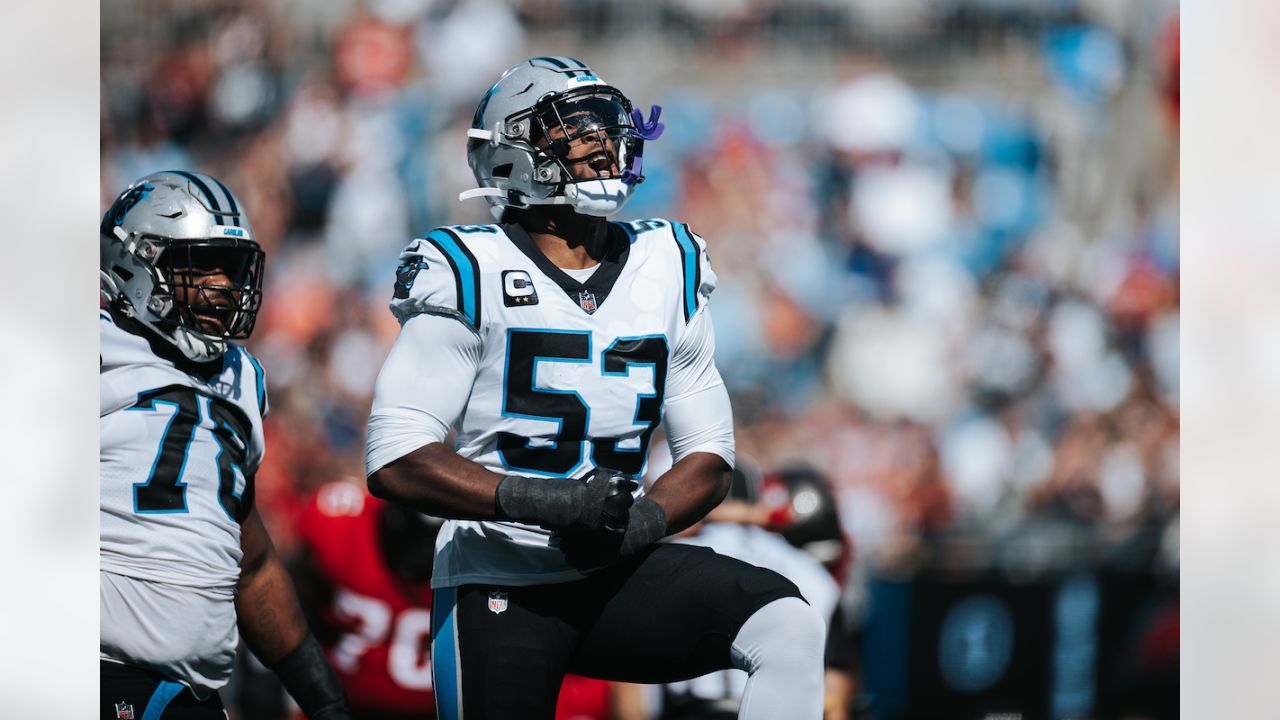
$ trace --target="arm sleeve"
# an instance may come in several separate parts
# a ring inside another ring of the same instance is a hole
[[[394,460],[430,443],[444,441],[451,427],[462,414],[478,371],[482,343],[478,335],[454,317],[423,312],[407,318],[377,378],[369,423],[365,459],[367,476]]]
[[[710,316],[704,307],[693,316],[676,348],[666,386],[667,398],[665,402],[664,422],[673,463],[694,452],[710,452],[721,456],[732,467],[735,456],[732,411],[726,389],[714,362],[714,331]]]

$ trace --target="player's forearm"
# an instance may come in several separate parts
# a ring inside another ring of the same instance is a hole
[[[254,508],[241,524],[241,545],[242,555],[239,580],[236,589],[235,607],[241,632],[252,651],[265,663],[269,665],[297,647],[308,631],[290,578],[274,547],[258,512]]]
[[[266,664],[272,666],[301,644],[309,630],[288,573],[273,548],[269,548],[259,563],[246,574],[243,570],[237,589],[235,604],[240,632],[246,643],[256,656]]]
[[[441,443],[431,443],[409,453],[377,470],[368,477],[369,490],[375,497],[409,505],[426,514],[457,519],[496,519],[495,494],[503,476],[489,471],[479,464],[463,458]]]
[[[645,495],[661,506],[666,515],[666,533],[670,535],[685,529],[701,519],[726,496],[730,483],[730,467],[721,456],[709,452],[695,452],[683,458],[657,480]]]
[[[268,548],[249,574],[242,574],[235,601],[241,635],[254,654],[276,674],[307,717],[328,720],[350,720],[351,716],[342,686],[315,637],[310,633],[286,568],[272,548]]]

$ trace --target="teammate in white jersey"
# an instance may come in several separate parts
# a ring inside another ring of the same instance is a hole
[[[739,455],[727,499],[700,522],[674,541],[703,547],[779,573],[796,583],[808,602],[829,622],[825,658],[825,720],[847,720],[850,716],[854,682],[850,669],[853,659],[853,643],[839,599],[840,587],[829,569],[846,557],[843,536],[836,520],[834,500],[823,478],[809,468],[797,467],[766,475],[750,460]],[[745,686],[745,674],[734,668],[662,687],[662,720],[718,720],[736,717]],[[662,468],[662,454],[656,452],[649,475]],[[766,505],[764,495],[773,496]]]
[[[203,174],[175,171],[152,174],[130,185],[108,210],[101,225],[100,470],[101,701],[103,718],[225,718],[217,690],[228,682],[240,634],[258,657],[274,669],[310,718],[350,718],[342,688],[303,619],[291,583],[253,506],[254,474],[264,453],[262,420],[268,410],[262,366],[231,340],[250,336],[262,296],[263,253],[237,200],[220,181]]]
[[[469,135],[468,160],[481,187],[462,196],[487,198],[500,224],[438,228],[409,244],[401,258],[391,307],[403,327],[377,382],[365,459],[372,493],[449,519],[438,537],[434,576],[433,665],[440,718],[551,718],[561,677],[567,672],[619,681],[665,683],[735,666],[750,673],[741,718],[821,717],[824,622],[786,578],[704,549],[657,542],[695,522],[724,497],[734,456],[731,408],[714,361],[714,339],[707,304],[716,282],[703,242],[685,226],[664,220],[608,223],[642,179],[643,144],[662,133],[657,106],[646,120],[622,94],[573,57],[541,57],[510,68],[480,101]],[[662,423],[676,462],[645,494],[639,486],[651,434]]]

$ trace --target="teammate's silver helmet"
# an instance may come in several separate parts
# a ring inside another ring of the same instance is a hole
[[[208,175],[182,171],[167,171],[150,175],[131,184],[104,215],[100,229],[100,292],[105,303],[150,329],[194,362],[216,359],[226,351],[229,340],[249,337],[261,303],[264,254],[238,201],[223,183]]]
[[[486,197],[496,218],[505,207],[523,208],[532,205],[566,204],[587,215],[608,216],[620,210],[642,178],[643,141],[656,139],[661,133],[660,107],[653,106],[647,123],[625,95],[599,78],[583,61],[560,56],[531,58],[505,71],[479,103],[468,136],[468,160],[480,187],[462,193],[459,198]]]

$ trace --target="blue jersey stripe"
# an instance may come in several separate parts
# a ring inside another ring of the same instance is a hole
[[[462,695],[461,691],[459,658],[457,650],[456,625],[456,588],[446,587],[434,590],[432,616],[434,624],[432,646],[432,661],[433,683],[440,720],[458,720],[461,716]]]
[[[267,413],[265,389],[265,372],[259,362],[251,355],[241,347],[241,351],[251,364],[255,371],[258,404],[260,415],[265,418]]]
[[[697,278],[699,273],[698,262],[698,247],[689,234],[687,226],[673,223],[672,225],[677,243],[681,250],[684,276],[685,314],[686,321],[690,319],[697,308]]]
[[[474,257],[461,241],[451,231],[440,229],[427,234],[426,240],[436,246],[446,258],[454,271],[458,298],[458,310],[474,328],[479,329],[481,304],[479,282],[479,267]]]
[[[621,229],[627,236],[631,244],[635,243],[638,237],[636,232],[630,223],[622,222],[612,222],[611,224],[615,225]]]
[[[180,683],[162,680],[149,700],[142,716],[141,720],[159,720],[168,704],[186,687]]]

